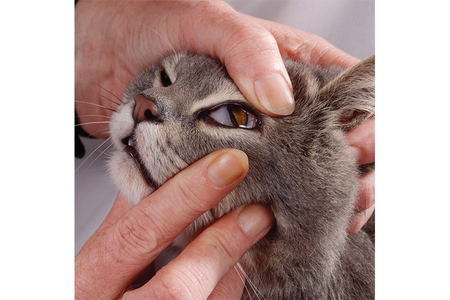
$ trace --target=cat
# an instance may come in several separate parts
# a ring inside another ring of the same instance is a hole
[[[362,175],[353,157],[349,154],[345,134],[374,114],[374,93],[375,59],[373,55],[346,71],[338,67],[324,68],[287,60],[285,64],[293,85],[295,110],[292,115],[274,118],[258,111],[245,99],[220,62],[207,56],[179,53],[167,57],[137,75],[124,92],[122,103],[112,115],[110,123],[110,133],[114,146],[113,154],[109,163],[109,170],[116,184],[133,205],[150,194],[175,174],[209,153],[222,148],[235,148],[246,152],[249,162],[249,171],[244,181],[215,207],[205,213],[176,238],[171,247],[182,249],[204,229],[233,208],[259,202],[269,207],[275,215],[275,225],[267,235],[247,252],[241,261],[249,282],[257,288],[247,287],[241,299],[374,299],[374,230],[361,231],[349,236],[346,229],[352,217],[358,189],[358,177]]]

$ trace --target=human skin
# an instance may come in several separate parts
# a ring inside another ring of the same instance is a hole
[[[157,273],[150,281],[140,288],[123,293],[131,283],[161,252],[186,227],[203,213],[213,207],[227,194],[242,181],[248,170],[248,159],[244,152],[234,149],[221,149],[203,158],[176,175],[156,191],[133,207],[129,208],[126,199],[119,194],[110,212],[99,228],[83,247],[75,259],[75,299],[139,299],[147,297],[153,299],[214,299],[214,295],[224,296],[225,292],[223,288],[232,285],[233,289],[226,290],[227,297],[239,299],[243,288],[243,283],[233,268],[248,249],[269,231],[273,223],[273,214],[264,206],[256,205],[235,209],[202,232],[180,255]]]
[[[93,1],[81,0],[76,4],[75,33],[76,109],[79,122],[87,133],[100,138],[108,138],[107,121],[120,101],[111,95],[120,96],[127,85],[136,74],[168,54],[187,50],[208,55],[219,59],[248,101],[261,111],[273,116],[290,114],[294,107],[291,83],[283,63],[283,58],[294,57],[301,61],[324,66],[338,65],[347,68],[357,63],[358,59],[350,56],[318,37],[284,25],[240,14],[221,1],[187,1],[183,2],[165,1],[152,2],[144,1]],[[118,298],[135,276],[188,224],[203,212],[216,204],[244,178],[246,170],[224,188],[211,188],[207,183],[207,162],[218,153],[213,153],[177,175],[157,191],[132,208],[128,208],[126,200],[119,194],[107,218],[76,257],[76,298]],[[172,264],[167,266],[153,281],[134,291],[129,291],[121,296],[137,298],[146,291],[158,291],[162,293],[151,297],[158,299],[162,294],[187,299],[181,292],[191,294],[193,299],[204,299],[236,291],[230,298],[239,298],[243,286],[233,267],[241,256],[269,230],[273,216],[262,206],[252,206],[249,211],[253,219],[268,226],[256,236],[249,236],[238,221],[243,208],[235,210],[209,228]],[[351,151],[361,164],[374,162],[374,117],[347,134]],[[374,175],[370,174],[361,180],[360,196],[355,209],[358,214],[348,228],[349,233],[358,232],[374,210]],[[184,264],[196,259],[195,253],[213,253],[195,268],[199,272],[184,277],[177,272],[180,263],[184,270],[191,270]],[[190,180],[195,189],[209,195],[200,209],[188,212],[199,196],[186,187],[186,180]],[[168,215],[181,222],[176,223],[163,217],[167,206],[175,206],[180,201],[186,202],[187,211],[175,216],[171,210]],[[224,177],[231,177],[236,161],[232,159],[222,165]],[[143,254],[122,249],[137,238],[136,247],[146,254],[138,260],[129,260]],[[170,228],[171,234],[156,238],[145,232],[159,231],[161,227]],[[244,170],[247,163],[238,152],[231,152],[240,159]],[[129,237],[124,237],[122,225],[130,229]],[[176,273],[175,283],[163,276]],[[172,290],[181,283],[185,290]],[[151,249],[144,249],[138,245],[152,245]],[[154,199],[165,199],[164,205],[158,201]],[[110,252],[109,261],[103,256]],[[238,288],[223,288],[231,285]],[[182,217],[190,213],[189,218]],[[205,281],[205,277],[214,279]]]

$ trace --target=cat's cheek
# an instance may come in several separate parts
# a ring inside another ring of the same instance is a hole
[[[133,160],[124,152],[115,152],[111,158],[109,165],[109,173],[117,187],[121,190],[121,192],[128,200],[131,205],[135,205],[141,200],[146,197],[153,192],[152,188],[148,186],[144,179],[142,177],[139,169]]]

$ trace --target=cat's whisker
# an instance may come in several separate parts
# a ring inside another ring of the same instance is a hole
[[[108,135],[109,135],[109,128],[105,128],[107,129],[100,129],[95,131],[91,134],[90,134],[87,136],[88,138],[93,137],[97,134],[100,134],[101,135],[105,133]]]
[[[102,117],[110,119],[111,117],[110,116],[102,115],[83,115],[83,117]]]
[[[118,103],[115,101],[103,95],[92,90],[85,87],[78,85],[74,85],[77,86],[93,93],[100,96],[101,97],[108,100],[109,101],[117,105],[120,105],[120,103]]]
[[[94,124],[107,124],[110,122],[108,121],[99,121],[97,122],[87,122],[74,125],[76,126],[80,126]]]
[[[111,108],[104,107],[94,106],[75,106],[75,108],[88,108],[103,109],[111,111],[116,112],[116,110]]]
[[[103,97],[104,97],[114,103],[119,105],[122,101],[120,98],[110,91],[98,84],[94,82],[79,76],[75,75],[75,76],[88,82],[95,85],[113,96],[115,98],[120,101],[117,103],[108,98],[97,93],[93,91],[82,86],[76,85],[82,88],[95,93]]]
[[[87,168],[89,169],[94,162],[98,160],[101,156],[105,154],[106,151],[110,150],[111,147],[113,147],[113,144],[111,144],[107,146],[97,157],[98,158],[95,158]],[[101,146],[101,145],[94,151],[95,153]],[[109,137],[105,142],[111,139]],[[104,144],[103,142],[102,145]]]
[[[89,154],[77,168],[75,171],[76,173],[84,163],[99,149],[112,138],[108,137],[110,138],[107,139],[103,142],[93,151]],[[97,158],[98,160],[98,157]]]
[[[247,286],[245,282],[245,279],[241,276],[240,271],[236,265],[235,264],[234,268],[236,271],[240,279],[244,285],[244,289],[247,293],[250,298],[251,298],[251,295]],[[237,265],[239,265],[240,267],[240,265],[239,261]]]
[[[91,105],[95,107],[108,109],[110,110],[117,111],[113,108],[109,107],[99,104],[83,101],[79,100],[75,100],[76,103],[80,103],[87,104]]]
[[[246,281],[251,288],[254,292],[255,296],[259,299],[265,299],[265,298],[255,285],[248,276],[240,263],[238,263],[237,266],[244,276],[246,280]],[[238,273],[239,275],[239,270]]]

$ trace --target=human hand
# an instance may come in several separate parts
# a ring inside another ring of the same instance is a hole
[[[295,29],[285,25],[263,20],[238,13],[222,1],[144,1],[122,2],[88,1],[80,0],[76,6],[75,30],[76,46],[75,52],[76,70],[76,84],[75,93],[78,117],[83,129],[94,136],[108,138],[107,121],[112,112],[104,108],[116,109],[118,101],[109,94],[89,84],[98,85],[119,97],[126,86],[135,75],[167,54],[180,51],[188,51],[205,54],[220,59],[248,101],[258,109],[273,116],[290,114],[294,108],[291,83],[282,60],[287,57],[294,57],[302,61],[326,66],[333,65],[348,67],[354,64],[359,60],[346,54],[319,37]],[[110,98],[117,103],[113,103],[105,98]],[[89,90],[98,91],[99,95]]]
[[[358,127],[348,132],[347,137],[350,146],[354,155],[357,159],[359,164],[363,165],[364,164],[375,163],[375,117],[371,117]],[[374,170],[360,179],[360,183],[359,196],[356,205],[355,210],[357,213],[346,231],[350,234],[353,234],[359,231],[361,228],[367,221],[375,210],[375,172]]]
[[[126,198],[119,194],[110,212],[100,227],[86,243],[75,258],[75,289],[76,299],[161,299],[168,295],[175,299],[213,299],[224,296],[228,299],[239,299],[243,290],[243,283],[233,268],[248,249],[269,231],[273,223],[273,214],[262,205],[252,205],[245,208],[237,208],[217,221],[200,234],[181,254],[156,273],[154,277],[140,288],[128,290],[131,283],[169,244],[184,228],[206,211],[213,207],[243,180],[248,170],[248,159],[242,151],[230,149],[223,149],[210,154],[179,173],[148,197],[129,209]]]

